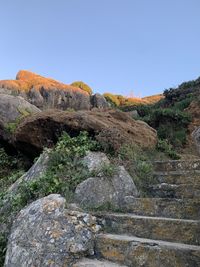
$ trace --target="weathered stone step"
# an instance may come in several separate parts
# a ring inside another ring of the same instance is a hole
[[[170,218],[158,217],[143,216],[131,214],[108,213],[94,214],[99,218],[99,222],[103,225],[103,231],[107,233],[124,234],[131,235],[144,238],[148,238],[173,242],[183,243],[196,245],[200,245],[200,221],[196,220],[174,219]]]
[[[157,184],[149,186],[148,188],[149,196],[155,197],[166,198],[195,198],[200,199],[200,184],[182,184],[176,185],[178,184],[174,184],[160,183],[162,184]]]
[[[130,196],[125,198],[125,203],[123,209],[124,212],[134,213],[134,214],[138,215],[153,216],[168,217],[175,218],[190,219],[197,220],[195,219],[200,219],[200,199],[185,199],[163,198],[135,198]]]
[[[127,266],[119,264],[104,260],[90,259],[85,258],[83,259],[82,259],[73,265],[73,267],[127,267]]]
[[[190,173],[183,171],[178,171],[180,172],[174,171],[176,172],[154,172],[154,177],[158,184],[159,183],[177,184],[192,184],[190,183],[196,184],[200,184],[200,170],[199,173],[193,172],[195,173]]]
[[[145,239],[123,235],[102,234],[97,236],[96,243],[96,254],[100,257],[109,260],[124,264],[130,267],[200,267],[200,247],[198,246],[189,245],[177,243],[173,243],[149,239]]]
[[[167,171],[165,172],[174,171],[179,171],[183,170],[188,171],[200,170],[200,160],[187,160],[189,161],[183,160],[172,160],[168,161],[155,161],[153,162],[154,170],[157,171]]]

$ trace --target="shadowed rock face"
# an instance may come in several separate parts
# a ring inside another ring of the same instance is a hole
[[[146,148],[150,148],[155,146],[157,141],[157,136],[156,131],[145,123],[140,121],[136,121],[130,118],[129,116],[122,112],[111,110],[106,112],[94,111],[84,111],[70,112],[54,110],[49,111],[45,111],[32,116],[24,120],[18,127],[15,133],[14,140],[16,146],[28,153],[37,154],[42,151],[43,147],[53,145],[64,130],[72,136],[78,135],[80,131],[86,131],[100,142],[104,148],[111,149],[115,151],[119,149],[121,145],[127,143],[129,144],[134,143]]]
[[[29,102],[34,105],[41,109],[54,108],[63,109],[72,108],[76,110],[88,110],[93,107],[92,103],[92,99],[89,94],[85,91],[81,90],[80,88],[69,85],[64,84],[52,79],[43,77],[34,73],[27,71],[20,71],[17,75],[16,80],[4,80],[0,81],[0,93],[6,94],[17,95],[21,96]],[[107,107],[108,105],[104,98],[102,97],[101,105],[103,102],[103,107]],[[96,105],[93,106],[96,107]]]

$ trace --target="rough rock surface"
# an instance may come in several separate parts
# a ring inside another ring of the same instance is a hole
[[[47,166],[49,156],[47,152],[43,152],[38,159],[30,169],[12,185],[8,190],[6,195],[4,196],[3,203],[0,208],[0,216],[5,216],[5,215],[9,210],[10,212],[9,217],[7,217],[7,221],[6,224],[2,225],[1,224],[0,233],[4,233],[9,231],[8,226],[9,228],[12,223],[14,215],[10,210],[12,208],[11,203],[13,202],[9,201],[14,198],[19,192],[20,185],[28,181],[33,181],[38,179],[41,175],[45,173]]]
[[[199,156],[200,154],[200,127],[196,128],[192,133],[192,137],[196,146]]]
[[[0,97],[0,118],[3,123],[7,123],[16,122],[16,120],[31,114],[39,113],[41,111],[37,107],[31,104],[22,98],[22,97],[4,94],[1,94]]]
[[[94,259],[86,259],[86,258],[81,260],[75,264],[74,265],[73,267],[126,267],[125,265],[121,265],[108,261],[103,260],[103,261],[98,260]]]
[[[133,143],[145,148],[154,148],[157,142],[157,135],[155,130],[143,122],[134,120],[124,113],[119,111],[113,110],[101,112],[102,111],[84,111],[70,112],[55,110],[48,111],[44,111],[26,119],[20,124],[15,133],[15,145],[23,150],[29,150],[29,153],[39,154],[45,146],[50,146],[57,141],[58,137],[64,131],[68,132],[71,136],[75,136],[81,131],[86,131],[100,142],[104,148],[118,150],[122,144],[128,143],[129,144]]]
[[[49,159],[49,155],[48,152],[44,151],[40,156],[30,169],[20,178],[9,188],[9,192],[13,192],[14,193],[17,189],[20,183],[25,182],[32,181],[36,180],[43,175],[46,171]]]
[[[10,210],[11,206],[11,204],[10,199],[11,199],[19,193],[19,186],[23,183],[25,182],[37,180],[41,175],[45,173],[46,170],[49,157],[47,152],[41,154],[37,161],[34,164],[25,174],[21,177],[8,189],[7,193],[4,197],[3,205],[0,208],[0,216],[2,216],[4,215],[6,211]],[[9,217],[9,222],[11,223],[13,219],[13,217],[11,213]],[[3,231],[7,231],[7,229],[2,227],[0,230],[0,232]]]
[[[91,103],[93,108],[108,108],[109,106],[109,105],[104,96],[100,94],[97,93],[92,96],[91,97]]]
[[[94,171],[96,172],[101,171],[102,167],[103,167],[110,164],[110,162],[105,153],[99,152],[93,152],[89,151],[83,159],[83,163],[86,165],[90,172]]]
[[[97,174],[97,177],[93,177],[89,178],[78,185],[75,192],[75,197],[77,202],[81,205],[91,208],[95,208],[100,207],[105,205],[109,205],[118,208],[123,205],[124,199],[128,196],[133,196],[137,197],[139,195],[136,187],[131,176],[126,171],[123,166],[118,166],[115,173],[112,177],[107,177]],[[101,164],[100,158],[102,157],[102,162],[110,162],[102,152],[101,155],[98,152],[97,154],[93,152],[89,156],[91,160],[93,154],[93,163],[97,158],[97,164],[91,164],[92,160],[88,161],[88,166],[91,171],[95,170],[95,171],[99,170],[101,172],[100,168]]]
[[[96,218],[88,214],[65,209],[65,199],[59,195],[53,194],[38,200],[21,210],[14,223],[11,232],[8,243],[5,263],[4,267],[14,267],[18,266],[23,267],[30,267],[35,266],[39,267],[52,266],[58,267],[63,266],[72,266],[75,260],[88,255],[93,255],[94,251],[94,239],[95,233],[99,231],[99,227],[96,223]]]
[[[57,81],[50,78],[46,78],[31,72],[22,70],[18,72],[16,80],[4,80],[0,81],[0,93],[7,94],[17,95],[21,96],[31,103],[42,109],[55,108],[66,110],[66,109],[71,108],[77,110],[88,110],[94,107],[107,107],[107,104],[103,96],[98,95],[91,98],[90,97],[89,93],[71,85],[67,85]],[[91,104],[94,103],[94,106]]]

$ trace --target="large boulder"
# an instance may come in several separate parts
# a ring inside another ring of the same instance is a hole
[[[46,151],[44,151],[32,166],[25,174],[21,177],[9,188],[8,192],[13,194],[14,193],[16,192],[18,188],[21,183],[30,182],[30,181],[32,182],[38,179],[43,175],[45,174],[48,166],[49,158],[49,153]]]
[[[11,143],[11,137],[17,126],[19,122],[27,116],[41,112],[40,111],[40,109],[26,101],[25,99],[19,96],[15,96],[6,94],[0,94],[0,144],[4,146],[6,149],[15,151],[15,149]]]
[[[109,105],[104,96],[100,94],[97,93],[91,96],[91,103],[93,108],[102,108],[100,109],[104,108],[108,108],[109,106]]]
[[[95,177],[92,177],[87,179],[78,185],[75,191],[75,199],[82,207],[97,208],[102,207],[108,205],[114,208],[120,208],[123,204],[126,197],[129,196],[138,197],[139,195],[138,191],[135,185],[131,176],[127,172],[123,166],[116,167],[110,177],[106,176],[105,175],[103,170],[105,167],[109,167],[110,162],[104,153],[94,152],[89,152],[83,160],[85,164],[90,171],[95,173]]]
[[[10,225],[12,224],[13,219],[15,216],[15,212],[12,211],[12,201],[20,192],[20,186],[25,184],[27,182],[31,181],[35,181],[41,177],[46,172],[48,164],[49,159],[49,155],[48,152],[44,152],[44,153],[40,155],[40,156],[30,169],[23,175],[11,186],[10,186],[5,195],[2,201],[0,208],[0,216],[5,217],[6,214],[8,214],[5,224],[1,226],[0,230],[0,234],[3,234],[9,232]]]
[[[41,111],[37,107],[31,104],[22,98],[22,97],[4,94],[1,94],[0,97],[0,119],[4,124],[9,123],[14,123],[21,118],[31,114],[39,113]]]
[[[96,218],[86,213],[75,211],[65,209],[65,199],[59,195],[53,194],[38,200],[21,210],[14,223],[12,228],[7,247],[6,257],[4,267],[14,267],[18,266],[23,267],[30,267],[35,266],[39,267],[52,266],[70,266],[82,257],[94,254],[94,242],[95,234],[99,231],[100,227],[96,223]]]
[[[200,127],[196,128],[192,133],[192,137],[197,149],[198,154],[200,155]]]
[[[42,151],[43,147],[53,145],[64,130],[72,136],[78,135],[80,131],[87,131],[90,135],[98,140],[105,149],[116,151],[124,144],[136,144],[144,148],[154,148],[157,142],[157,135],[155,130],[143,122],[134,120],[123,112],[112,110],[102,112],[97,110],[91,111],[85,111],[69,112],[57,110],[51,110],[47,111],[44,111],[26,119],[20,124],[15,133],[15,145],[30,154],[34,154],[36,155]]]
[[[78,185],[75,191],[75,199],[81,206],[89,208],[98,208],[107,206],[118,209],[122,207],[124,201],[127,196],[131,196],[138,197],[139,195],[138,191],[134,183],[132,177],[128,173],[122,165],[116,168],[115,173],[112,177],[108,177],[100,175],[99,177],[92,177],[87,179]]]
[[[88,151],[86,155],[83,159],[82,161],[84,165],[86,165],[89,171],[90,172],[94,172],[98,173],[105,165],[109,165],[110,163],[110,162],[108,158],[105,153],[99,152],[94,152]]]

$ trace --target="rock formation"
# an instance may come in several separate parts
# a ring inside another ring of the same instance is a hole
[[[139,194],[131,176],[127,172],[123,166],[120,166],[115,169],[113,174],[109,177],[102,173],[102,169],[110,163],[108,159],[105,154],[96,152],[90,152],[84,159],[85,162],[90,171],[95,171],[97,177],[92,177],[87,179],[78,185],[75,192],[75,198],[78,203],[85,207],[94,208],[98,208],[107,205],[119,209],[123,205],[124,201],[127,196],[138,197]]]
[[[71,108],[77,110],[88,110],[93,107],[91,103],[93,100],[93,96],[90,100],[90,94],[80,88],[69,85],[64,84],[52,79],[43,77],[34,73],[27,71],[19,71],[17,75],[16,80],[4,80],[0,81],[0,93],[6,94],[17,95],[21,96],[27,101],[41,109],[56,108],[65,110]],[[109,107],[102,95],[103,102],[101,101],[100,105],[104,107]],[[96,100],[94,107],[98,107]]]
[[[144,148],[150,148],[155,147],[157,140],[157,135],[155,130],[142,121],[137,121],[132,119],[127,115],[125,113],[114,110],[103,112],[95,110],[93,111],[84,111],[70,112],[53,110],[51,111],[45,111],[32,116],[24,120],[18,127],[15,133],[15,145],[24,152],[29,154],[38,155],[45,146],[52,146],[64,130],[72,136],[78,135],[80,131],[87,131],[92,136],[96,138],[104,148],[115,151],[119,149],[123,143],[130,144],[132,143],[137,144]]]
[[[10,146],[9,142],[11,138],[11,136],[20,121],[27,116],[40,112],[40,109],[26,101],[25,99],[19,96],[15,96],[6,94],[0,94],[0,144],[7,148],[13,146]],[[8,149],[12,149],[14,148],[10,148]]]
[[[36,267],[51,266],[70,266],[80,258],[84,256],[93,255],[94,253],[94,239],[95,235],[100,229],[96,222],[96,218],[86,213],[82,213],[77,211],[73,211],[65,209],[65,199],[59,195],[53,194],[38,200],[21,210],[12,227],[11,234],[9,238],[5,262],[4,267],[17,267],[15,266],[25,267],[38,266]]]
[[[41,111],[37,107],[31,104],[22,98],[23,97],[10,95],[5,94],[1,94],[0,97],[0,120],[4,123],[14,123],[22,118],[31,114],[39,113]]]

